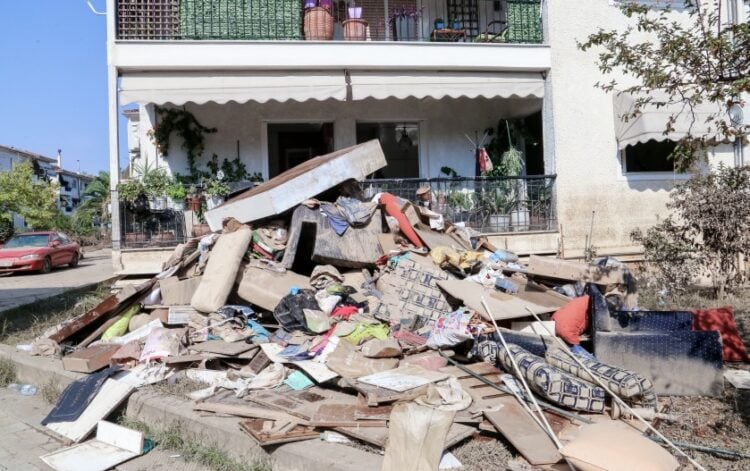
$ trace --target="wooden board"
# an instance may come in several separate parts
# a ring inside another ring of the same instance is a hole
[[[208,402],[202,401],[194,404],[193,410],[204,411],[232,415],[240,417],[264,419],[266,420],[291,421],[302,424],[307,424],[306,420],[291,415],[281,411],[270,409],[266,407],[258,407],[247,404],[226,404],[214,402]]]
[[[343,434],[382,448],[384,448],[388,437],[388,429],[385,427],[337,427],[334,430]],[[472,435],[476,431],[475,427],[468,426],[463,424],[453,423],[450,428],[444,446],[444,450],[453,446]]]
[[[135,389],[131,386],[112,379],[107,379],[95,397],[77,420],[70,422],[64,422],[50,423],[46,427],[55,432],[77,443],[86,438],[94,429],[99,421],[110,415]]]
[[[483,297],[492,311],[495,320],[515,319],[530,316],[527,308],[536,314],[555,312],[556,308],[545,307],[499,291],[493,287],[488,289],[477,283],[464,280],[446,280],[437,282],[438,286],[452,297],[464,302],[466,306],[476,311],[484,318],[490,320],[482,302]]]
[[[356,413],[362,409],[366,413],[367,407],[354,404],[326,403],[320,405],[315,413],[313,413],[309,421],[310,425],[320,427],[385,427],[387,418],[379,420],[365,420],[357,419]]]
[[[291,427],[287,430],[276,432],[265,432],[264,428],[266,420],[261,419],[251,419],[240,422],[241,429],[247,433],[261,446],[267,446],[306,440],[319,437],[320,432],[313,427],[296,424]]]
[[[555,279],[575,282],[581,280],[603,285],[616,284],[624,284],[624,272],[622,269],[613,267],[605,268],[570,260],[564,260],[551,257],[546,257],[531,255],[525,272],[529,274]]]
[[[313,387],[303,391],[276,392],[271,390],[254,392],[249,395],[248,399],[261,405],[283,411],[289,414],[305,420],[310,420],[317,412],[323,404],[329,404],[333,402],[340,404],[350,404],[357,405],[357,398],[334,390],[317,387]]]
[[[485,411],[484,415],[493,425],[516,449],[531,465],[551,464],[559,462],[562,458],[550,437],[544,431],[528,414],[512,395],[496,399],[498,403],[503,406],[500,410],[491,412]]]
[[[112,356],[120,349],[120,345],[101,344],[93,347],[89,347],[75,352],[63,358],[62,362],[64,370],[85,373],[90,373],[101,369],[108,365]]]
[[[230,343],[222,340],[209,340],[209,341],[196,344],[190,346],[189,349],[196,352],[200,352],[211,353],[229,356],[235,356],[253,349],[258,349],[257,345],[247,343],[243,341]]]
[[[468,247],[459,239],[455,238],[450,235],[432,230],[433,229],[416,227],[414,229],[424,243],[431,249],[440,246],[455,248],[459,250],[468,250]]]
[[[382,233],[382,216],[380,210],[376,210],[366,226],[356,228],[350,227],[340,236],[331,228],[326,216],[318,210],[314,210],[300,204],[293,213],[289,231],[289,236],[282,263],[285,268],[291,269],[297,256],[297,251],[301,237],[307,237],[311,230],[314,234],[313,253],[299,254],[320,264],[331,264],[338,267],[359,268],[371,267],[383,254],[377,237]]]
[[[406,401],[414,399],[423,394],[427,389],[428,385],[419,387],[403,392],[397,392],[355,381],[352,387],[364,395],[366,402],[368,406],[377,406],[381,404],[392,402],[399,400]]]

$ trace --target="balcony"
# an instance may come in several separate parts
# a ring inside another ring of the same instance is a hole
[[[369,197],[379,192],[388,192],[417,204],[416,190],[422,186],[429,185],[431,190],[432,210],[443,215],[447,222],[462,223],[482,233],[535,232],[557,230],[557,221],[552,198],[554,188],[555,176],[539,176],[513,177],[470,177],[423,179],[385,179],[369,180],[364,183],[365,196]]]
[[[187,40],[260,41],[347,40],[410,42],[434,42],[536,44],[543,43],[540,0],[361,0],[357,2],[338,0],[117,0],[116,40],[176,41]],[[351,8],[361,8],[361,18],[352,22],[347,20]],[[311,2],[326,7],[323,11],[306,9],[305,4]]]

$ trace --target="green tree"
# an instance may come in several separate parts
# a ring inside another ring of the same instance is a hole
[[[47,229],[53,226],[58,210],[56,204],[58,196],[57,182],[47,182],[37,178],[34,173],[33,166],[29,163],[15,164],[10,171],[0,173],[0,215],[7,217],[14,212],[22,216],[33,229]]]
[[[102,171],[87,185],[83,195],[83,200],[75,210],[73,217],[85,224],[92,225],[94,220],[98,220],[103,225],[109,221],[109,205],[111,201],[110,196],[110,176],[109,172]]]
[[[750,127],[730,118],[729,110],[736,112],[742,104],[742,94],[750,92],[750,23],[732,24],[725,21],[726,12],[722,11],[722,2],[715,0],[688,0],[683,3],[689,19],[687,23],[676,21],[669,8],[657,9],[627,1],[621,8],[623,14],[632,20],[632,24],[623,31],[600,29],[578,45],[583,50],[596,49],[600,51],[597,63],[600,70],[609,80],[600,82],[595,85],[609,93],[617,88],[637,98],[632,113],[622,119],[634,118],[647,107],[662,107],[671,105],[672,112],[664,124],[665,134],[673,130],[676,121],[686,119],[693,125],[698,124],[695,109],[702,104],[714,104],[717,110],[705,123],[709,129],[702,126],[704,134],[690,133],[680,140],[672,156],[678,169],[684,170],[706,157],[706,148],[715,142],[717,137],[721,140],[744,139]],[[612,73],[618,73],[627,78],[627,85],[622,87]]]

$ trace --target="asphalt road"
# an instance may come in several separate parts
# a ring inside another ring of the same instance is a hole
[[[49,274],[27,273],[15,273],[11,275],[0,276],[0,313],[9,309],[60,294],[65,291],[86,285],[103,281],[113,277],[113,270],[110,249],[89,252],[84,252],[84,258],[76,268],[62,267],[54,269]]]

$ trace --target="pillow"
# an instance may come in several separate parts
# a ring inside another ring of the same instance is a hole
[[[580,335],[584,333],[588,326],[588,309],[590,296],[584,295],[573,300],[553,314],[552,318],[555,322],[555,327],[556,335],[564,340],[570,345],[580,345]]]
[[[190,305],[199,312],[209,313],[213,312],[224,306],[231,291],[234,286],[238,270],[252,238],[252,232],[248,226],[242,226],[237,230],[230,233],[225,233],[220,236],[210,253],[209,259],[201,281],[191,299]]]
[[[667,451],[663,448],[626,425],[618,422],[606,422],[583,426],[578,435],[560,450],[561,454],[580,471],[673,471],[679,468],[679,462]]]
[[[722,308],[699,310],[694,311],[693,322],[693,330],[702,331],[708,331],[715,330],[720,332],[722,341],[723,351],[723,360],[727,362],[746,362],[750,361],[744,344],[741,338],[735,321],[733,315],[733,310],[731,306],[727,306]]]

